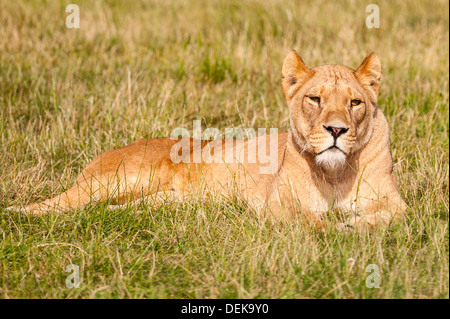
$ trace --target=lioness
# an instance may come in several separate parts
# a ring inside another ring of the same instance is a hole
[[[290,131],[277,135],[277,152],[271,156],[277,156],[277,167],[272,174],[261,174],[260,169],[261,161],[221,161],[210,163],[202,159],[196,162],[192,159],[195,151],[212,145],[215,150],[232,151],[236,158],[254,149],[270,144],[270,135],[228,143],[218,140],[209,143],[192,139],[181,139],[159,138],[137,141],[125,147],[103,153],[87,165],[70,189],[51,199],[21,208],[11,207],[32,214],[42,214],[52,209],[61,211],[70,208],[77,208],[94,200],[109,200],[115,203],[121,203],[145,197],[158,201],[167,196],[172,199],[185,200],[189,194],[228,196],[231,190],[236,191],[255,208],[277,217],[286,217],[298,213],[314,225],[322,228],[325,224],[324,213],[336,209],[347,214],[340,226],[359,230],[372,229],[402,215],[405,211],[406,206],[398,192],[390,148],[390,139],[386,120],[377,103],[381,74],[381,64],[375,53],[370,53],[356,70],[341,65],[324,65],[309,69],[296,51],[292,50],[282,64],[282,86],[290,111]],[[181,155],[182,161],[173,162],[173,148],[181,145],[190,151]]]

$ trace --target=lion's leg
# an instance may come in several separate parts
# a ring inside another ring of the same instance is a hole
[[[150,153],[150,149],[155,146],[147,146],[147,143],[157,143],[150,140],[146,142],[136,142],[122,148],[105,152],[93,159],[85,168],[78,178],[76,182],[70,189],[55,197],[42,202],[24,207],[13,207],[9,209],[35,214],[42,214],[52,210],[60,211],[79,208],[91,201],[111,201],[111,204],[121,204],[129,201],[133,201],[148,194],[172,188],[172,176],[176,174],[181,185],[186,177],[181,168],[178,175],[171,160],[164,157],[166,152],[169,157],[170,145],[163,145]]]
[[[158,207],[167,202],[173,202],[180,203],[186,201],[186,196],[182,194],[182,193],[172,189],[168,189],[170,190],[160,191],[143,196],[133,201],[128,201],[121,204],[109,205],[107,209],[116,210],[132,207],[136,207],[142,204],[151,206]]]
[[[294,200],[294,196],[291,191],[287,191],[286,188],[282,188],[280,192],[272,192],[265,208],[264,211],[268,213],[269,219],[287,222],[291,222],[296,219],[298,219],[309,228],[321,231],[326,227],[327,223],[323,217],[324,213],[316,212],[310,209],[310,206],[304,203],[298,203]]]
[[[141,202],[136,200],[143,200],[148,202],[154,200],[161,202],[163,200],[181,200],[182,194],[174,191],[170,189],[170,185],[161,185],[157,180],[152,187],[146,178],[140,178],[140,173],[136,174],[130,171],[127,175],[116,172],[104,173],[98,176],[85,171],[79,176],[75,184],[68,190],[50,199],[23,207],[10,207],[9,210],[22,212],[28,214],[39,215],[47,213],[51,211],[61,212],[70,209],[77,209],[93,201],[103,202],[107,201],[111,203],[110,208],[115,209],[126,207],[130,204],[136,206]]]
[[[373,200],[373,202],[368,208],[361,212],[356,214],[345,221],[344,225],[339,225],[361,232],[368,230],[368,231],[372,231],[379,227],[385,226],[392,222],[398,221],[405,213],[405,207],[396,205],[392,203],[388,205],[386,202],[382,203]]]
[[[50,211],[61,212],[68,209],[77,209],[87,204],[93,200],[105,200],[105,191],[103,191],[98,181],[89,184],[87,183],[81,183],[77,181],[70,189],[52,198],[42,201],[42,202],[33,204],[23,207],[16,206],[7,208],[9,210],[22,212],[27,214],[38,215],[44,214]]]
[[[66,191],[54,197],[41,202],[22,207],[17,206],[8,208],[9,210],[22,212],[26,214],[39,215],[47,213],[51,211],[60,212],[70,209],[78,209],[91,202],[101,202],[109,200],[114,203],[119,203],[139,197],[139,192],[137,191],[137,185],[130,183],[127,184],[126,180],[117,178],[117,173],[106,173],[99,175],[91,174],[88,170],[84,170],[79,176],[73,186]]]
[[[352,216],[346,220],[344,224],[339,227],[344,226],[349,229],[353,229],[360,232],[368,230],[370,231],[401,219],[405,215],[407,207],[397,190],[396,185],[388,180],[386,184],[384,184],[384,191],[379,193],[378,197],[374,198],[373,194],[368,195],[368,189],[359,201],[361,202],[361,208],[356,207],[356,210]]]

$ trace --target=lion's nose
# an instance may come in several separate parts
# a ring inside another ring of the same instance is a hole
[[[345,134],[348,130],[348,128],[341,127],[325,126],[324,124],[324,127],[327,131],[331,133],[334,138],[337,139],[340,135]]]

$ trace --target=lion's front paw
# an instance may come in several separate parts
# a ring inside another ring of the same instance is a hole
[[[374,225],[365,219],[359,216],[354,217],[350,218],[343,223],[339,223],[337,227],[338,227],[338,230],[344,233],[348,233],[354,231],[355,231],[359,233],[369,232],[374,230]]]
[[[350,225],[346,223],[338,223],[336,226],[338,230],[341,234],[347,235],[352,233],[353,231],[353,226]]]

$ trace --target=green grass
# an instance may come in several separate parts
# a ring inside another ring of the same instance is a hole
[[[444,1],[380,1],[381,29],[366,29],[366,1],[325,2],[271,1],[160,1],[144,2],[96,1],[77,1],[81,12],[81,29],[67,29],[65,7],[70,1],[0,1],[0,226],[0,298],[396,298],[449,298],[449,90],[449,31],[448,3]],[[324,233],[308,231],[299,223],[276,225],[260,220],[239,200],[166,204],[157,209],[144,206],[113,211],[100,204],[64,214],[30,217],[3,210],[10,205],[30,203],[50,197],[69,187],[83,166],[102,151],[123,146],[138,138],[167,136],[176,127],[192,128],[192,120],[201,119],[203,127],[277,127],[281,131],[288,130],[289,114],[280,85],[282,60],[291,48],[296,48],[308,65],[341,64],[356,67],[369,52],[375,51],[382,61],[384,74],[379,100],[390,124],[393,156],[402,195],[410,208],[409,216],[401,223],[371,234],[342,236],[332,226]],[[66,266],[70,264],[80,265],[82,282],[79,289],[65,288]],[[369,289],[365,284],[368,264],[377,264],[381,270],[381,287]]]

